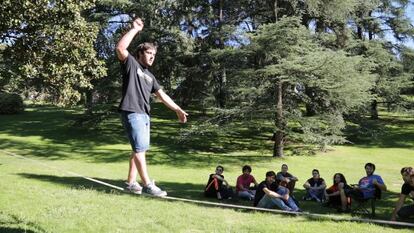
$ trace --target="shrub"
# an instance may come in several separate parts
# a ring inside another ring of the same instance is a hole
[[[0,93],[0,114],[14,114],[19,113],[24,111],[23,99],[22,99],[20,95],[16,94],[1,92]]]

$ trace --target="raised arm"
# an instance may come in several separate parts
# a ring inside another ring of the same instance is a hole
[[[160,89],[154,93],[156,94],[156,95],[167,107],[176,112],[178,118],[181,123],[185,123],[187,120],[187,118],[188,114],[179,107],[162,89]]]
[[[120,61],[124,61],[128,56],[128,52],[129,53],[127,49],[131,42],[135,36],[137,34],[141,31],[142,31],[144,25],[142,20],[139,18],[137,18],[133,21],[131,29],[128,32],[124,34],[117,44],[116,48],[116,52],[117,56]]]

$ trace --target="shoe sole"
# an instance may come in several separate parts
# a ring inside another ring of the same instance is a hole
[[[156,195],[144,192],[142,192],[142,195],[156,197],[162,197],[160,198],[165,197],[167,196],[167,193],[160,195]]]
[[[124,189],[125,192],[133,194],[140,195],[142,194],[142,191],[133,191],[126,189]]]

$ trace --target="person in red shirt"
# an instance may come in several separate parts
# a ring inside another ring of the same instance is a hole
[[[348,187],[347,182],[343,174],[341,173],[335,173],[333,179],[333,185],[327,189],[325,191],[326,205],[329,206],[337,207],[341,207],[341,203],[340,188],[342,189],[346,189]]]
[[[250,166],[248,165],[244,165],[241,172],[244,173],[237,178],[236,191],[239,198],[248,200],[250,201],[254,199],[255,194],[256,190],[252,190],[250,187],[252,183],[256,187],[258,184],[253,176],[250,174],[252,170]]]

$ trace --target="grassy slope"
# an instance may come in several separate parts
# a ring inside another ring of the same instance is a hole
[[[263,232],[283,229],[287,232],[325,232],[333,230],[359,232],[391,232],[397,229],[365,224],[310,220],[303,217],[294,218],[276,215],[235,211],[153,199],[122,194],[74,176],[63,173],[59,169],[71,171],[103,180],[121,186],[126,174],[129,147],[117,117],[112,118],[96,129],[87,130],[70,126],[78,112],[74,110],[59,111],[52,107],[32,108],[23,114],[15,116],[0,116],[0,148],[33,158],[58,169],[46,168],[39,164],[6,155],[0,151],[0,231],[27,230],[31,232],[135,232],[139,231],[154,232],[227,232]],[[170,119],[174,117],[162,108],[156,107],[152,125],[152,149],[148,156],[151,176],[173,196],[197,199],[203,199],[201,193],[208,175],[218,163],[225,166],[225,175],[229,182],[234,183],[243,164],[248,163],[253,166],[253,174],[260,181],[267,170],[278,170],[282,163],[289,163],[291,172],[300,178],[296,195],[300,196],[304,193],[300,186],[309,177],[313,168],[318,168],[330,185],[333,172],[343,172],[350,183],[355,183],[364,173],[363,166],[368,160],[377,164],[377,173],[382,175],[390,190],[379,204],[378,210],[379,218],[388,219],[401,185],[399,170],[402,166],[412,165],[414,153],[414,119],[403,116],[396,118],[390,115],[381,116],[385,120],[378,122],[367,122],[368,126],[379,130],[372,141],[372,135],[355,137],[356,144],[352,146],[340,146],[327,153],[311,156],[293,156],[282,159],[273,159],[265,148],[267,143],[264,136],[259,133],[252,138],[247,130],[240,130],[229,137],[213,137],[194,139],[193,143],[184,146],[177,143],[175,139],[180,126]],[[303,203],[304,210],[319,213],[336,214],[332,210],[319,207],[316,203]]]

